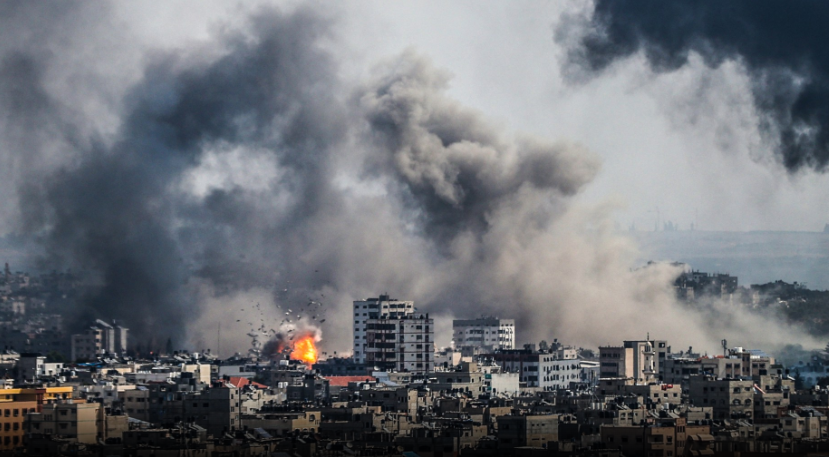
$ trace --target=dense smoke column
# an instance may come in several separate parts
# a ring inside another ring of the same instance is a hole
[[[489,218],[495,209],[520,193],[523,188],[549,193],[552,198],[574,195],[591,180],[598,169],[598,161],[585,151],[560,144],[552,144],[529,138],[510,138],[496,127],[486,122],[479,113],[460,104],[445,95],[449,79],[446,73],[433,67],[426,58],[408,51],[388,65],[389,70],[374,81],[360,97],[372,138],[379,149],[368,161],[368,168],[395,177],[394,184],[402,187],[402,197],[419,216],[419,223],[426,236],[440,245],[448,244],[459,235],[470,233],[480,237],[491,228]]]
[[[543,302],[527,296],[536,293],[521,265],[531,265],[534,257],[526,249],[568,212],[570,198],[591,181],[599,168],[599,163],[591,153],[576,145],[551,142],[510,133],[487,122],[482,115],[447,96],[448,76],[423,57],[408,51],[386,65],[358,97],[368,126],[367,132],[374,147],[366,163],[372,173],[390,177],[389,188],[413,216],[413,226],[431,249],[433,265],[443,274],[425,270],[419,279],[431,278],[431,285],[416,298],[422,311],[449,311],[457,316],[476,316],[482,313],[508,313],[531,335],[542,329],[536,316],[553,308],[561,310],[563,303]],[[548,269],[550,265],[538,265],[538,271]],[[572,253],[589,257],[589,252]]]
[[[156,56],[146,69],[142,81],[127,95],[123,125],[112,143],[98,142],[80,152],[80,159],[43,178],[43,188],[26,193],[27,230],[40,234],[54,265],[81,267],[92,273],[99,284],[82,299],[78,319],[94,317],[115,318],[125,322],[139,338],[182,336],[183,327],[196,311],[187,286],[193,275],[219,283],[243,276],[261,284],[273,276],[262,272],[268,266],[253,260],[249,270],[260,276],[235,271],[239,242],[252,233],[275,240],[283,227],[257,223],[256,205],[269,195],[250,195],[241,190],[221,189],[198,199],[180,189],[187,172],[198,166],[208,151],[219,149],[257,150],[284,168],[286,177],[266,191],[271,197],[287,188],[297,203],[284,209],[285,222],[303,211],[314,211],[317,199],[325,190],[328,145],[339,140],[343,130],[338,121],[330,58],[315,45],[326,25],[325,21],[303,9],[287,16],[267,9],[253,16],[246,34],[224,34],[214,47],[226,50],[218,59],[201,58],[198,52]],[[248,246],[249,251],[257,251],[259,246]]]
[[[568,52],[568,76],[577,79],[604,71],[616,61],[642,51],[655,72],[669,72],[684,66],[688,61],[690,53],[698,53],[710,67],[716,67],[726,60],[737,59],[745,65],[752,79],[752,89],[756,104],[764,115],[762,127],[768,139],[776,145],[782,164],[792,172],[807,166],[824,172],[829,161],[829,49],[825,46],[829,33],[825,25],[829,18],[829,3],[817,1],[783,3],[765,0],[669,2],[634,0],[611,1],[597,0],[592,18],[586,32]],[[559,39],[563,42],[571,37],[566,36],[567,28],[558,30]]]

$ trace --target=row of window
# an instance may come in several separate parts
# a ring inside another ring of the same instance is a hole
[[[4,436],[3,441],[4,445],[8,446],[12,444],[16,445],[21,444],[20,436],[12,436],[14,437]]]

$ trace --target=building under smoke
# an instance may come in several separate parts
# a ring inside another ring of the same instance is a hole
[[[127,352],[128,329],[117,324],[111,325],[99,319],[95,323],[82,334],[73,334],[71,340],[71,360],[74,361],[81,359],[91,360],[108,354],[112,355],[123,354]]]
[[[456,350],[462,350],[466,348],[477,348],[483,351],[492,352],[498,349],[514,349],[515,343],[515,324],[513,319],[501,319],[494,317],[475,319],[459,319],[453,320],[453,345]]]
[[[413,315],[414,311],[414,306],[413,301],[402,301],[390,298],[387,293],[376,298],[369,298],[353,302],[354,321],[353,328],[354,341],[353,352],[355,363],[362,364],[366,362],[367,340],[368,335],[367,328],[367,321],[370,319],[390,319],[400,318]]]
[[[434,371],[434,319],[430,318],[428,314],[415,316],[411,314],[400,316],[367,319],[366,324],[366,335],[365,364],[376,369],[388,371],[404,371],[421,374]]]
[[[601,378],[621,378],[631,381],[635,384],[646,384],[654,381],[658,378],[661,368],[670,352],[670,348],[665,340],[646,340],[642,341],[624,341],[623,346],[604,346],[600,347]]]

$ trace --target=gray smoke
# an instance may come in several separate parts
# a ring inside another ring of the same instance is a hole
[[[367,88],[359,101],[365,110],[371,137],[377,142],[379,151],[368,160],[372,171],[392,175],[394,184],[401,187],[406,201],[420,216],[422,226],[427,234],[445,243],[466,232],[480,236],[491,228],[488,219],[496,209],[522,190],[549,194],[551,200],[575,194],[592,179],[598,169],[598,161],[587,151],[561,144],[548,144],[532,138],[508,139],[496,127],[485,122],[480,115],[447,98],[443,93],[448,87],[448,74],[437,70],[425,59],[410,51],[388,65],[389,69]]]
[[[721,1],[667,2],[636,0],[609,1],[598,0],[586,28],[573,27],[571,20],[557,31],[558,42],[569,45],[568,73],[572,81],[582,81],[610,69],[614,62],[641,52],[656,72],[674,72],[689,64],[692,55],[699,55],[709,67],[716,68],[732,60],[744,65],[751,78],[754,101],[762,115],[760,126],[769,142],[776,147],[781,163],[792,172],[807,166],[823,172],[829,162],[829,112],[826,108],[829,97],[829,55],[824,44],[827,38],[825,23],[829,16],[829,5],[823,2],[782,3],[771,1]]]
[[[520,342],[554,337],[580,344],[600,344],[652,334],[699,347],[723,337],[700,316],[675,304],[670,286],[676,272],[667,265],[632,271],[638,253],[633,242],[615,233],[609,219],[615,205],[581,206],[573,198],[590,183],[600,168],[597,158],[581,146],[509,132],[447,96],[448,75],[411,50],[379,65],[373,76],[356,84],[339,78],[336,58],[322,44],[334,37],[330,20],[302,7],[292,11],[258,10],[242,24],[215,31],[207,41],[169,51],[143,50],[130,84],[119,86],[112,74],[96,68],[97,56],[67,64],[59,57],[102,40],[95,32],[86,40],[46,36],[51,52],[41,52],[37,42],[18,41],[3,48],[0,94],[2,161],[16,166],[7,185],[17,198],[2,209],[20,218],[16,231],[34,236],[46,252],[42,263],[51,268],[73,267],[90,272],[97,281],[75,310],[78,322],[100,317],[118,319],[143,338],[214,349],[221,333],[222,354],[246,349],[248,331],[283,332],[285,328],[321,327],[323,352],[351,348],[350,301],[388,292],[442,318],[495,314],[518,320]],[[78,95],[66,81],[101,82],[91,104],[76,104]],[[10,22],[37,22],[43,19],[21,3]],[[90,15],[84,4],[71,6],[65,16],[80,21]],[[741,336],[752,339],[755,328],[737,326]],[[50,19],[61,26],[64,15]]]

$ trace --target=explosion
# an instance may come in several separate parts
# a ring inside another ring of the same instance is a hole
[[[295,341],[292,346],[292,351],[290,354],[290,358],[294,360],[299,360],[308,365],[316,363],[318,358],[318,354],[313,335],[307,335]]]
[[[309,366],[317,362],[319,354],[315,342],[320,340],[319,335],[319,329],[308,329],[301,331],[296,334],[292,328],[284,333],[278,333],[262,347],[261,354],[263,360],[282,360],[286,359],[297,360],[302,362]]]

